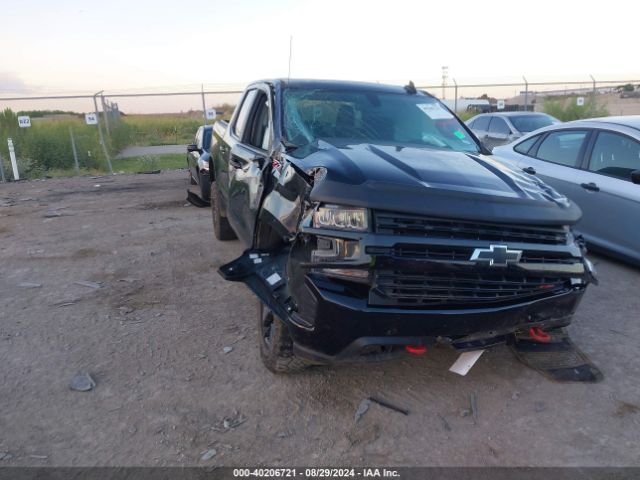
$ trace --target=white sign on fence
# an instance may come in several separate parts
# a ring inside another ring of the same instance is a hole
[[[583,98],[585,97],[578,97],[577,96],[576,101],[577,106],[584,106],[585,99]]]
[[[24,128],[26,128],[31,127],[31,123],[30,118],[29,116],[18,116],[18,121],[19,127]]]
[[[500,110],[504,110],[505,106],[505,101],[503,100],[498,100],[497,103],[497,109]]]
[[[98,124],[98,118],[96,113],[86,113],[85,116],[85,121],[87,125],[94,125]]]
[[[207,121],[208,120],[214,120],[216,117],[216,110],[212,108],[210,109],[206,109],[205,113]]]

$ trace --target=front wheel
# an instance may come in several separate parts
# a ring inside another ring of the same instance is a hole
[[[219,240],[223,241],[232,240],[237,238],[235,233],[229,223],[227,218],[222,216],[219,206],[220,200],[220,194],[218,190],[216,182],[212,182],[210,190],[210,201],[212,212],[213,228],[215,237]]]
[[[259,300],[259,308],[258,308],[260,352],[261,359],[267,369],[275,373],[290,373],[302,370],[309,365],[293,353],[293,343],[286,325],[275,315]]]

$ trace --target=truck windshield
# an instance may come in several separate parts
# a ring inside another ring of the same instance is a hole
[[[311,144],[320,139],[336,144],[371,143],[434,148],[467,152],[479,152],[479,147],[474,139],[469,136],[459,120],[448,111],[435,99],[422,93],[412,94],[367,91],[289,88],[283,92],[284,133],[288,142],[298,146]]]

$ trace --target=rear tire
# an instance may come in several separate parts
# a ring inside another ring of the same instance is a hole
[[[258,310],[260,353],[261,359],[267,369],[274,373],[291,373],[300,371],[308,367],[309,365],[293,353],[293,343],[286,325],[275,315],[258,299],[259,306]]]
[[[212,182],[210,192],[210,201],[212,213],[213,227],[215,237],[221,241],[226,241],[236,239],[237,237],[230,225],[227,218],[222,216],[219,207],[219,200],[220,196],[216,182]]]

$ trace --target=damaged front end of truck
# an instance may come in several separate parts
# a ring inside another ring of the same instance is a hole
[[[341,157],[339,168],[332,168],[331,159],[341,156],[334,146],[320,142],[313,152],[296,152],[297,158],[282,152],[264,171],[265,192],[257,220],[254,246],[237,259],[219,268],[225,280],[244,282],[288,330],[292,354],[310,363],[321,364],[385,359],[404,353],[406,348],[446,343],[459,350],[476,350],[507,342],[514,334],[534,328],[551,330],[568,325],[587,285],[594,279],[592,266],[567,225],[579,219],[579,211],[568,205],[545,214],[549,220],[541,223],[536,215],[536,195],[554,203],[567,201],[545,186],[531,187],[531,178],[509,171],[521,201],[505,204],[505,198],[492,197],[491,201],[479,201],[486,196],[429,185],[403,185],[381,178],[365,178],[359,169],[349,170],[351,162]],[[472,162],[507,178],[497,162],[468,155]],[[393,152],[387,153],[372,145],[356,147],[393,165]],[[552,216],[563,209],[564,220]]]

